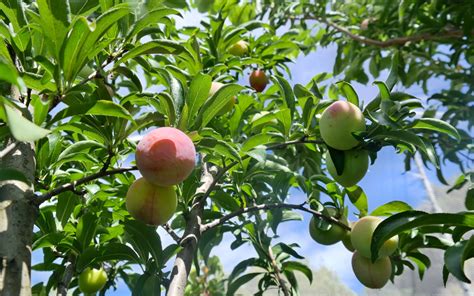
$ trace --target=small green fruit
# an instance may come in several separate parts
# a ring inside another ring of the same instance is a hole
[[[235,56],[239,56],[240,57],[248,53],[248,48],[249,44],[246,42],[242,40],[241,40],[237,42],[230,47],[229,46],[228,52],[233,55]]]
[[[342,240],[343,245],[345,246],[348,251],[352,252],[356,251],[355,250],[352,244],[351,239],[350,233],[351,232],[347,231]],[[352,228],[354,223],[353,222],[349,222],[348,225]]]
[[[347,230],[336,224],[331,224],[327,230],[319,227],[318,223],[320,222],[318,217],[314,216],[311,219],[309,226],[309,232],[311,237],[317,242],[323,245],[331,245],[336,243],[342,240],[346,234]],[[343,216],[337,218],[338,212],[336,208],[329,207],[326,212],[332,217],[334,217],[344,224],[348,224],[347,218]]]
[[[392,272],[392,266],[391,261],[389,257],[383,257],[378,259],[372,263],[371,260],[363,256],[357,251],[353,254],[352,261],[352,266],[354,273],[359,281],[365,286],[369,288],[375,289],[379,289],[383,287],[387,283],[391,276]]]
[[[373,216],[365,216],[356,222],[353,226],[351,232],[351,241],[354,248],[363,256],[367,258],[371,258],[371,242],[373,234],[377,226],[382,222],[381,218]],[[385,242],[382,246],[379,251],[379,258],[391,255],[398,247],[398,235],[391,238]]]
[[[341,175],[338,174],[335,166],[330,155],[329,150],[326,154],[326,162],[328,171],[333,178],[340,184],[345,187],[350,187],[356,185],[365,175],[368,169],[369,159],[367,150],[358,149],[356,150],[350,150],[344,151],[344,166],[343,171]]]
[[[84,293],[95,293],[99,291],[104,287],[106,283],[108,278],[106,273],[103,268],[97,269],[86,268],[79,276],[79,289]]]
[[[343,101],[336,101],[326,108],[322,114],[319,123],[321,137],[328,146],[340,150],[348,150],[353,148],[359,144],[358,140],[353,137],[352,133],[364,131],[366,130],[365,119],[360,109],[355,105],[349,102]]]

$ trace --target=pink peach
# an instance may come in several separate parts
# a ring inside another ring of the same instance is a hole
[[[168,127],[162,127],[154,130],[144,136],[137,146],[136,155],[136,163],[139,170],[143,177],[149,182],[159,186],[169,186],[178,184],[187,178],[191,173],[195,166],[195,147],[191,139],[184,133],[176,128]]]

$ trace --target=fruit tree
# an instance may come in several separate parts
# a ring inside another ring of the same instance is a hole
[[[112,293],[118,282],[125,282],[133,295],[184,295],[192,265],[205,264],[193,269],[192,287],[194,292],[209,271],[212,249],[230,236],[232,250],[247,245],[254,249],[253,257],[242,258],[224,281],[213,283],[227,295],[233,295],[244,283],[257,278],[259,293],[275,287],[284,295],[298,294],[298,272],[313,281],[312,272],[298,252],[298,242],[289,241],[277,230],[280,224],[295,220],[306,230],[303,239],[329,246],[342,241],[352,255],[353,275],[366,287],[378,289],[408,269],[418,269],[421,279],[431,260],[423,253],[427,247],[442,250],[444,257],[443,281],[453,277],[461,283],[470,283],[463,264],[474,256],[474,174],[472,170],[474,103],[474,1],[368,0],[341,1],[143,0],[4,0],[0,2],[0,234],[0,290],[2,295]],[[410,171],[415,160],[433,172],[439,181],[455,190],[468,187],[464,212],[452,213],[418,211],[405,202],[394,200],[373,209],[377,196],[368,196],[360,184],[370,167],[377,163],[380,151],[388,147],[405,158],[405,171]],[[301,65],[312,77],[302,83],[293,83],[292,62],[330,47],[335,54],[332,73],[320,72],[316,63]],[[359,84],[370,85],[379,93],[374,97],[363,97],[356,90]],[[31,277],[38,271],[49,272],[49,278],[32,286]],[[410,87],[418,86],[426,93],[422,99],[410,94]],[[447,166],[456,170],[457,180],[445,178]],[[305,200],[296,204],[288,197],[297,191]],[[32,265],[32,250],[41,254],[41,262]],[[162,243],[164,234],[174,243]]]

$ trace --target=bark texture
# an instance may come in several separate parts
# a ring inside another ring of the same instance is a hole
[[[34,149],[32,143],[16,143],[13,149],[2,155],[0,159],[0,168],[14,169],[23,173],[30,182],[31,186],[19,181],[9,180],[0,182],[0,291],[0,295],[4,296],[17,295],[31,295],[31,248],[34,222],[37,215],[37,207],[32,204],[34,176],[35,168],[35,164]],[[12,140],[4,147],[10,147],[14,140]]]

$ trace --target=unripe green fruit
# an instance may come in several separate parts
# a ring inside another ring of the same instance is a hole
[[[322,114],[319,123],[321,137],[328,146],[340,150],[348,150],[353,148],[359,144],[358,140],[353,137],[352,133],[364,131],[366,130],[365,119],[360,109],[355,105],[349,102],[343,101],[336,101],[326,108]]]
[[[329,151],[326,152],[326,162],[328,171],[333,178],[340,184],[345,187],[350,187],[356,185],[365,175],[368,169],[369,159],[367,150],[358,149],[356,150],[350,150],[344,151],[344,166],[343,171],[341,175],[338,174],[335,166],[330,155]]]
[[[249,81],[252,88],[257,92],[262,92],[265,88],[269,81],[268,78],[263,70],[257,69],[252,72],[249,78]]]
[[[135,155],[137,166],[142,176],[155,185],[160,186],[169,186],[178,184],[187,178],[192,172],[195,166],[195,158],[196,154],[195,147],[191,139],[184,133],[180,130],[172,127],[162,127],[153,130],[143,137],[138,144]]]
[[[84,293],[95,293],[101,290],[105,285],[107,281],[107,275],[103,268],[97,269],[86,268],[79,276],[79,289]]]
[[[248,53],[248,43],[242,40],[241,40],[237,42],[230,47],[229,46],[228,52],[233,55],[241,57],[242,56]]]
[[[237,100],[235,95],[229,99],[229,100],[219,111],[217,114],[218,115],[222,115],[231,111],[232,111],[233,108]],[[213,96],[220,88],[224,86],[224,84],[219,82],[213,82],[212,81],[211,86],[209,93],[209,97]]]
[[[132,217],[145,223],[151,225],[163,225],[172,217],[176,210],[177,204],[177,197],[174,186],[164,187],[153,185],[143,178],[139,178],[130,187],[127,193],[126,200],[126,207]]]
[[[381,218],[373,216],[365,216],[356,222],[353,226],[351,232],[351,241],[353,246],[361,255],[371,259],[371,242],[373,234],[377,226],[382,222]],[[379,251],[379,258],[391,255],[397,249],[398,245],[398,235],[391,238],[385,242],[382,246]]]
[[[351,236],[350,233],[352,232],[347,231],[342,240],[343,245],[345,246],[348,251],[353,252],[355,251],[355,249],[352,244],[351,240]],[[352,228],[354,224],[353,222],[349,222],[348,225]]]
[[[376,289],[380,289],[387,283],[391,276],[392,272],[392,266],[391,261],[389,257],[383,257],[378,259],[372,263],[371,260],[363,256],[357,251],[353,254],[352,261],[352,266],[354,273],[359,281],[365,286],[369,288]]]
[[[331,224],[327,230],[319,227],[318,228],[319,218],[314,216],[311,219],[309,226],[309,232],[311,237],[317,242],[323,245],[331,245],[341,241],[346,234],[347,230],[336,224]],[[337,209],[333,208],[327,208],[328,214],[332,217],[336,217],[338,213],[337,214]],[[344,224],[348,224],[347,217],[342,216],[337,219]]]

